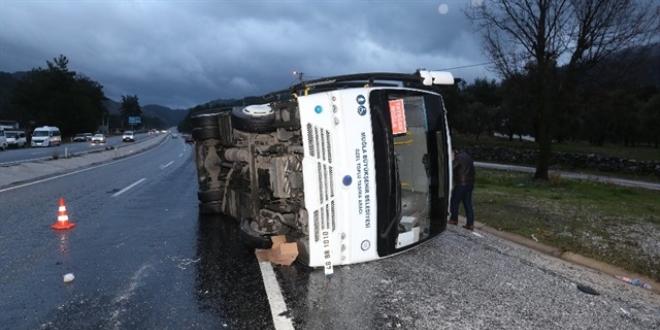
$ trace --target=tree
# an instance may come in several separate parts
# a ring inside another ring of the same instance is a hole
[[[653,143],[655,148],[658,148],[658,144],[660,140],[660,130],[657,128],[660,127],[660,92],[657,92],[644,103],[641,110],[644,115],[645,120],[642,127],[644,136],[646,140]]]
[[[21,120],[23,124],[48,125],[58,126],[64,135],[72,135],[77,132],[94,131],[101,122],[102,115],[106,110],[102,102],[107,99],[103,92],[103,86],[89,78],[68,69],[68,60],[63,54],[51,62],[47,60],[47,69],[39,68],[34,68],[18,81],[11,94],[10,101],[17,118]]]
[[[142,112],[139,104],[139,100],[137,95],[122,95],[122,103],[120,108],[120,112],[122,119],[122,123],[128,123],[128,117],[137,116],[141,116]]]
[[[522,74],[516,74],[502,81],[501,87],[502,93],[502,106],[498,117],[501,131],[505,133],[509,136],[509,141],[513,141],[514,135],[519,135],[519,140],[522,141],[522,136],[531,133],[531,123],[528,114],[531,105],[531,101],[529,85],[529,76]]]
[[[551,138],[559,116],[554,111],[566,111],[561,99],[574,95],[582,74],[597,67],[615,54],[620,59],[633,54],[632,50],[649,44],[660,32],[660,5],[653,0],[492,0],[468,7],[464,12],[482,34],[486,54],[493,63],[493,69],[505,79],[527,71],[532,81],[530,86],[532,98],[531,108],[533,125],[539,149],[539,157],[534,178],[547,180],[551,150]],[[618,63],[627,63],[622,60]]]
[[[475,134],[477,141],[479,138],[480,134],[485,132],[492,134],[498,125],[496,119],[501,108],[502,100],[500,86],[495,80],[489,81],[477,78],[474,83],[467,86],[464,91],[468,102],[466,109],[468,117],[468,131]]]

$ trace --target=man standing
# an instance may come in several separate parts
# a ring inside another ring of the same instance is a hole
[[[472,194],[474,187],[475,175],[476,173],[472,157],[462,150],[454,146],[452,154],[453,166],[453,176],[454,186],[452,190],[452,194],[450,204],[450,210],[451,214],[448,223],[454,225],[458,225],[458,211],[459,205],[462,201],[464,207],[467,221],[463,228],[470,230],[474,230],[474,217],[472,201]]]

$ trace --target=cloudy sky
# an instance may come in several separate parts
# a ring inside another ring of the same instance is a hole
[[[232,1],[228,0],[102,1],[55,1],[1,0],[0,5],[0,71],[13,72],[42,67],[61,54],[69,58],[69,69],[85,75],[103,85],[106,96],[119,102],[121,95],[138,95],[141,105],[157,104],[175,108],[187,108],[213,100],[258,95],[286,88],[297,81],[294,70],[302,71],[304,79],[320,78],[324,76],[373,71],[412,72],[419,68],[440,70],[453,68],[454,75],[473,83],[475,78],[496,78],[483,63],[487,61],[479,46],[479,35],[474,32],[460,9],[482,0],[443,0],[437,1],[393,0],[350,1],[344,0],[311,1],[291,0]]]

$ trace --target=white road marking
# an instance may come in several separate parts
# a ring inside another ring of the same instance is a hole
[[[125,188],[112,195],[111,197],[116,197],[120,195],[137,185],[147,179],[145,178],[143,178]]]
[[[173,163],[173,161],[171,161],[165,165],[161,165],[160,168],[160,169],[164,169]]]
[[[259,262],[264,284],[271,309],[271,313],[276,330],[293,330],[294,328],[290,318],[283,315],[288,309],[284,300],[278,283],[271,264],[270,262]]]
[[[182,153],[178,156],[181,157],[183,156],[183,153]]]

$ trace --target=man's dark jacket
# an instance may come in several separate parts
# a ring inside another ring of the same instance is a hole
[[[462,152],[456,156],[453,162],[453,172],[454,184],[462,186],[473,185],[475,180],[475,169],[473,160],[471,156],[466,153]]]

